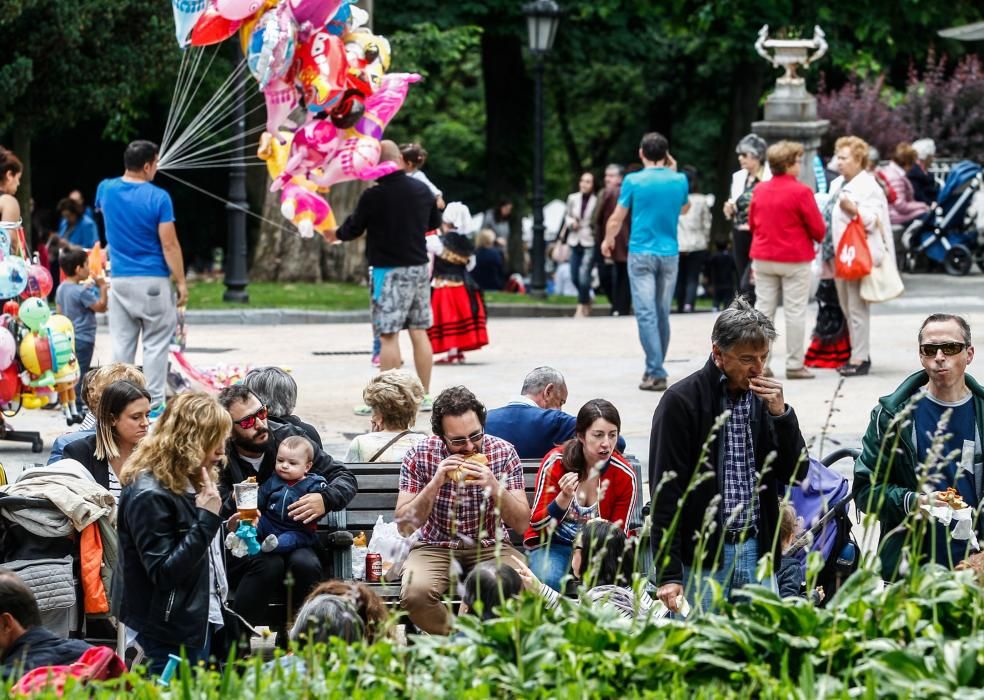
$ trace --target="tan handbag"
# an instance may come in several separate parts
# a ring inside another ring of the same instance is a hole
[[[882,245],[883,252],[881,264],[877,266],[873,266],[870,274],[862,278],[860,285],[860,295],[867,303],[879,303],[889,301],[898,297],[904,292],[904,284],[899,273],[896,262],[896,257],[888,245],[880,217],[876,217],[876,222]]]

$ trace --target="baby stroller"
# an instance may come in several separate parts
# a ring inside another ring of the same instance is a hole
[[[948,274],[961,276],[967,274],[975,260],[984,271],[984,249],[981,244],[980,234],[970,213],[973,198],[984,184],[984,168],[971,161],[961,161],[951,169],[937,197],[937,202],[924,217],[913,222],[902,235],[902,243],[906,253],[906,269],[913,270],[922,258],[941,264]]]
[[[806,526],[799,538],[786,550],[785,555],[798,558],[805,564],[807,555],[813,551],[819,551],[824,560],[824,566],[817,578],[816,585],[822,586],[825,594],[824,600],[829,600],[846,579],[859,567],[860,550],[852,535],[851,522],[846,508],[852,499],[851,492],[847,479],[831,469],[831,465],[844,458],[857,459],[858,450],[840,449],[828,455],[821,461],[811,458],[808,476],[803,482],[790,488],[789,500]]]
[[[38,478],[92,482],[91,476],[81,465],[71,460],[63,460],[52,465],[25,470],[13,485],[0,488],[0,558],[4,567],[18,575],[36,596],[44,627],[59,636],[83,638],[95,643],[115,644],[115,633],[106,613],[90,613],[91,595],[83,569],[110,576],[111,569],[106,562],[116,563],[116,535],[106,522],[93,523],[91,527],[102,531],[97,537],[94,531],[79,533],[53,500],[42,495],[25,496],[18,492],[17,485]],[[86,544],[98,538],[103,552],[109,555],[100,562],[85,558],[87,553],[93,551]]]

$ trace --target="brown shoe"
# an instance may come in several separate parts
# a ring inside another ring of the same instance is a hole
[[[792,380],[811,379],[815,378],[815,374],[804,367],[794,369],[787,369],[785,375],[787,379]]]
[[[668,382],[666,378],[657,378],[646,375],[639,385],[639,390],[650,391],[665,391],[668,386]]]
[[[763,372],[763,376],[767,378],[773,378],[774,374],[770,367],[766,366]]]

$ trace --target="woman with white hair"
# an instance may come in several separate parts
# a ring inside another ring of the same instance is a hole
[[[906,174],[912,185],[914,199],[931,206],[935,203],[937,192],[937,186],[933,176],[929,174],[928,169],[934,159],[936,151],[935,141],[929,138],[923,138],[911,143],[916,155],[916,160]]]
[[[446,357],[436,361],[436,364],[464,363],[464,351],[479,349],[488,344],[485,308],[480,289],[468,272],[475,267],[475,248],[470,236],[471,216],[467,207],[460,202],[450,202],[442,214],[442,235],[429,237],[428,249],[435,254],[431,301],[433,322],[428,332],[434,354],[446,352]]]
[[[740,169],[733,173],[729,199],[724,203],[723,214],[733,222],[733,244],[732,249],[740,291],[753,300],[754,291],[750,278],[750,251],[752,240],[752,235],[749,223],[749,213],[753,190],[759,183],[772,179],[766,158],[767,143],[763,138],[751,132],[739,141],[736,148]]]

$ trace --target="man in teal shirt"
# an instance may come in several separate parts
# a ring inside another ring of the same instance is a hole
[[[676,172],[676,162],[668,152],[668,140],[658,132],[644,134],[638,151],[645,168],[625,177],[616,209],[607,222],[605,239],[602,244],[602,254],[609,258],[614,248],[615,239],[626,217],[631,210],[631,233],[629,241],[628,269],[632,300],[641,342],[646,356],[645,372],[638,388],[650,391],[663,391],[668,387],[667,373],[663,365],[670,337],[669,313],[676,282],[679,259],[677,237],[678,217],[689,209],[688,196],[689,188],[686,176]]]

